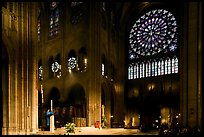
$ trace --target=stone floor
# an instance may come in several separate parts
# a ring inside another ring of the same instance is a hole
[[[156,130],[152,130],[145,133],[140,131],[141,130],[135,129],[130,129],[118,128],[114,128],[100,129],[92,127],[76,127],[75,131],[76,132],[70,135],[158,135],[158,131]],[[45,131],[40,131],[36,133],[33,133],[33,135],[65,135],[66,133],[65,128],[64,130],[64,126],[63,128],[59,128],[55,130],[53,131],[55,132]]]

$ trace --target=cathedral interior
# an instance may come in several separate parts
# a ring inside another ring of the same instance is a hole
[[[202,119],[202,56],[202,38],[203,34],[202,29],[202,17],[203,15],[201,2],[165,2],[127,2],[105,1],[79,2],[66,1],[62,2],[2,2],[2,114],[2,135],[15,134],[29,134],[45,127],[45,113],[48,108],[52,108],[55,113],[55,126],[58,128],[62,127],[68,122],[74,122],[77,127],[88,127],[95,126],[97,122],[102,124],[100,126],[108,128],[138,128],[145,127],[151,129],[158,129],[163,124],[170,126],[174,124],[184,127],[198,128],[203,132]]]

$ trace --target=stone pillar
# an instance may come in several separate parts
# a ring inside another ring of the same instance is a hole
[[[9,82],[8,99],[8,114],[7,112],[8,118],[8,122],[9,120],[8,127],[8,133],[9,135],[13,134],[17,134],[16,130],[17,126],[17,119],[16,104],[17,104],[16,97],[17,99],[16,88],[17,84],[16,79],[17,70],[16,65],[17,67],[17,62],[13,59],[16,57],[14,56],[13,56],[14,58],[12,58],[10,63],[9,66],[9,75],[8,73],[9,77]]]
[[[25,11],[24,4],[22,3],[18,3],[19,9],[18,15],[20,15],[20,17],[18,19],[18,61],[19,61],[18,65],[19,69],[18,74],[18,97],[19,95],[18,102],[18,112],[19,110],[18,122],[20,133],[18,134],[26,134],[26,125],[27,113],[26,108],[27,102],[26,98],[27,86],[25,78],[26,78],[25,74],[27,74],[26,68],[26,61],[25,61],[27,57],[24,57],[25,52],[24,50],[26,38],[27,34],[26,36],[24,32],[26,30],[25,27],[27,25],[25,25],[27,21],[26,18],[23,18],[26,12]]]
[[[201,5],[197,2],[189,2],[191,3],[186,3],[184,7],[184,24],[183,28],[184,32],[183,33],[184,37],[183,41],[183,45],[181,45],[181,58],[180,60],[181,64],[180,68],[181,86],[181,103],[180,107],[181,109],[182,125],[185,126],[189,126],[193,128],[194,127],[201,126],[200,122],[202,118],[201,117],[201,84],[201,65],[198,64],[201,63],[201,30],[200,26],[201,28],[201,10],[199,10],[200,6]]]
[[[38,81],[37,71],[38,69],[37,56],[37,34],[36,30],[37,24],[37,3],[30,3],[29,6],[29,17],[28,22],[30,27],[28,30],[29,41],[28,48],[28,52],[29,64],[27,65],[31,65],[29,67],[29,75],[30,73],[29,82],[29,89],[31,96],[31,111],[32,109],[31,115],[31,119],[32,123],[31,124],[32,132],[37,132],[38,128],[38,89],[37,85]]]
[[[90,22],[90,30],[89,34],[90,39],[89,50],[88,59],[90,63],[88,64],[90,79],[88,89],[88,113],[88,126],[93,126],[96,121],[101,121],[101,89],[97,87],[101,87],[100,84],[100,74],[101,70],[100,57],[100,53],[99,34],[99,17],[97,16],[99,11],[98,12],[99,9],[97,7],[98,2],[91,2],[90,5],[90,17],[91,15]]]
[[[6,50],[5,45],[1,45],[3,46],[2,49],[2,54],[3,52],[2,59],[2,104],[3,102],[2,107],[2,135],[6,135],[7,134],[8,122],[8,76],[9,78],[8,71],[9,59],[8,52]]]

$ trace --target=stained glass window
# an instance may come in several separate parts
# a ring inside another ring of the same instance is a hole
[[[166,58],[165,63],[165,74],[169,73],[168,72],[168,62],[167,64],[168,60]]]
[[[149,61],[148,65],[148,69],[149,73],[148,75],[150,78],[151,74],[151,63]]]
[[[171,74],[171,61],[169,57],[168,59],[168,70],[167,74]]]
[[[77,61],[75,57],[72,57],[68,59],[68,70],[72,70],[76,68],[76,65]]]
[[[142,68],[143,72],[142,71],[143,74],[143,78],[145,75],[145,64],[143,62],[142,64],[143,70]]]
[[[154,62],[155,61],[152,61],[151,74],[151,76],[154,76],[155,69]]]
[[[43,78],[43,69],[42,65],[40,66],[39,67],[39,71],[38,69],[39,73],[39,78],[42,82]]]
[[[175,73],[178,73],[178,58],[176,57],[174,61]]]
[[[41,29],[40,31],[41,27],[41,23],[40,20],[41,22],[40,17],[40,9],[38,9],[38,17],[37,30],[38,37],[38,41],[40,41],[40,37]]]
[[[172,73],[175,73],[175,63],[174,65],[175,62],[173,57],[172,60]]]
[[[128,79],[130,79],[130,65],[128,68]]]
[[[49,36],[52,37],[58,34],[59,32],[59,8],[58,4],[60,3],[56,2],[52,2],[50,3],[50,7],[49,22]]]
[[[105,67],[104,64],[102,64],[102,74],[104,76],[105,73]],[[128,77],[130,74],[128,74]],[[130,72],[129,73],[130,73]]]
[[[60,67],[59,68],[59,63],[58,62],[54,62],[52,65],[52,69],[51,67],[53,73],[54,71],[55,73],[58,72],[58,71]]]
[[[161,61],[159,61],[158,64],[158,75],[161,75]]]
[[[160,53],[166,49],[169,51],[173,51],[177,48],[176,43],[177,45],[177,31],[176,33],[177,28],[177,24],[174,16],[168,11],[164,9],[157,9],[148,12],[139,18],[135,23],[132,28],[130,32],[129,41],[129,53],[134,53],[135,57],[131,56],[130,59],[134,59],[137,57],[148,56]]]
[[[137,69],[136,74],[136,78],[139,78],[139,66],[136,62],[136,69],[137,67],[136,71]]]
[[[133,64],[129,65],[128,72],[128,79],[133,79],[133,65],[131,65]]]
[[[159,75],[158,74],[157,72],[158,70],[157,61],[156,60],[154,61],[155,67],[155,76]]]
[[[133,79],[133,66],[131,64],[130,69],[130,79]]]
[[[146,63],[146,77],[150,77],[151,71],[151,65],[149,61]]]
[[[139,78],[152,76],[156,76],[174,73],[178,73],[178,58],[175,58],[171,60],[168,56],[166,58],[167,53],[176,54],[177,46],[177,24],[176,19],[173,14],[165,9],[153,9],[155,10],[148,11],[135,21],[130,31],[129,35],[128,56],[130,63],[138,63]],[[162,59],[158,58],[154,58],[160,56],[163,54],[165,57],[163,55]],[[142,60],[143,62],[147,62],[146,64],[137,62]],[[133,71],[137,71],[136,67]],[[137,79],[137,74],[136,77]],[[134,78],[135,80],[135,75]]]
[[[146,64],[142,63],[140,65],[140,78],[143,78],[144,76],[144,71],[145,65]]]
[[[133,68],[134,67],[133,73],[134,71],[133,77],[135,80],[137,73],[136,75],[137,70],[137,66],[134,64]]]
[[[161,75],[164,75],[164,61],[162,59],[161,64]]]

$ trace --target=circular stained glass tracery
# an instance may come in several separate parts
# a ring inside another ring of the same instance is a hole
[[[148,12],[139,18],[135,23],[132,28],[130,32],[129,39],[129,58],[132,59],[141,58],[139,57],[153,55],[162,52],[175,51],[177,47],[177,24],[174,16],[169,11],[162,9],[157,9]]]
[[[70,70],[75,68],[76,66],[76,58],[74,57],[72,57],[68,59],[68,69]]]
[[[54,72],[58,72],[59,68],[59,63],[58,62],[54,62],[52,65],[52,71]]]

